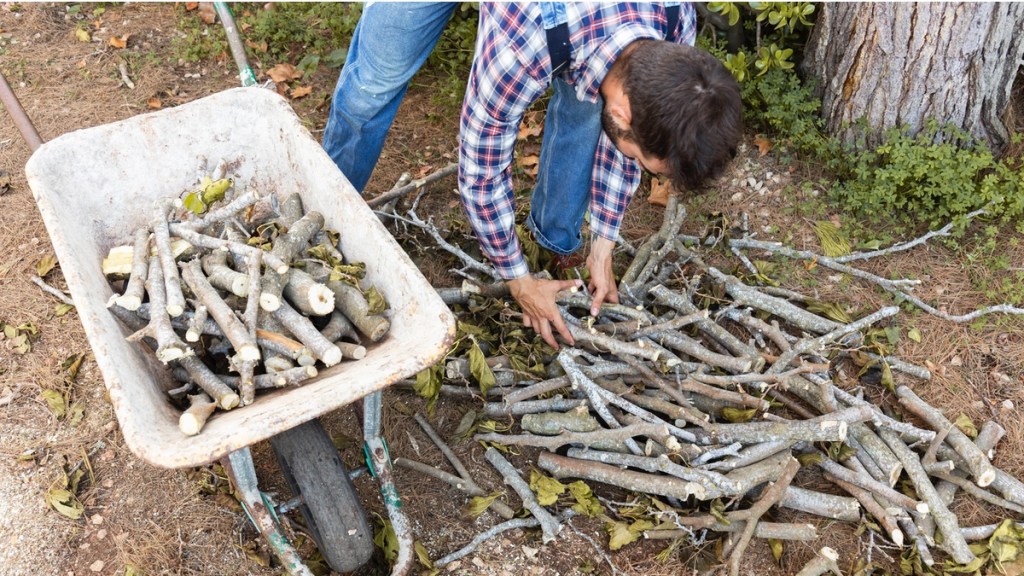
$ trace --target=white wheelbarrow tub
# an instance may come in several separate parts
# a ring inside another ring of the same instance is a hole
[[[364,397],[442,359],[455,337],[454,318],[431,286],[306,129],[285,100],[267,89],[235,88],[176,107],[66,134],[42,145],[26,163],[27,176],[103,378],[127,444],[141,459],[156,466],[171,468],[200,466]],[[215,414],[200,434],[189,438],[178,430],[178,413],[164,391],[174,387],[167,367],[159,363],[146,347],[125,341],[128,330],[104,307],[112,292],[101,270],[101,261],[112,246],[131,243],[133,231],[149,221],[156,198],[177,196],[198,184],[200,157],[206,157],[211,168],[221,159],[232,163],[236,189],[278,194],[280,198],[298,190],[307,210],[320,210],[328,227],[341,233],[340,248],[349,259],[367,263],[367,281],[378,288],[390,303],[391,332],[360,361],[340,363],[301,386],[262,394],[249,406]]]

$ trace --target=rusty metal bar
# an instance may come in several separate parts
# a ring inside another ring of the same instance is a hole
[[[42,145],[43,141],[7,81],[2,72],[0,72],[0,100],[7,109],[15,124],[22,136],[33,152]]]

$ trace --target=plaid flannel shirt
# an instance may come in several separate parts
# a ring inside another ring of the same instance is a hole
[[[552,80],[550,57],[539,6],[535,3],[485,3],[481,3],[475,60],[472,66],[460,122],[459,186],[464,206],[482,249],[504,279],[518,278],[530,273],[515,231],[514,195],[511,169],[519,126],[527,109],[548,90]],[[628,44],[639,39],[664,39],[668,36],[664,6],[658,3],[567,3],[569,38],[573,50],[567,78],[581,100],[598,102],[600,85],[616,58]],[[608,239],[617,240],[624,212],[640,182],[640,165],[621,154],[603,131],[596,152],[591,186],[590,227],[593,233]],[[682,3],[675,42],[693,45],[696,34],[696,18],[692,4]]]

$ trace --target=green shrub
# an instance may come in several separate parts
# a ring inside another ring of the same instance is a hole
[[[965,228],[964,216],[975,210],[985,208],[990,218],[1017,222],[1018,230],[1024,231],[1021,219],[1024,214],[1024,170],[995,158],[986,145],[972,142],[971,138],[960,130],[931,121],[915,136],[902,129],[890,129],[884,134],[882,144],[873,149],[862,150],[852,157],[849,177],[837,182],[830,192],[830,197],[873,222],[893,221],[899,226],[914,230],[923,224],[931,228],[941,227],[951,221],[955,222],[955,235],[961,235]]]

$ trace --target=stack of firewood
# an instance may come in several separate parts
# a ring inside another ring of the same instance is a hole
[[[150,222],[136,231],[133,245],[113,248],[104,263],[104,272],[112,281],[115,293],[108,305],[111,311],[134,331],[128,340],[148,342],[159,361],[169,365],[182,386],[169,391],[170,398],[184,407],[179,423],[183,434],[197,435],[216,409],[228,410],[253,403],[257,391],[299,384],[318,374],[318,367],[330,367],[344,360],[360,360],[367,354],[363,342],[375,343],[385,336],[391,324],[381,313],[387,304],[377,290],[361,288],[365,265],[348,261],[338,249],[337,234],[324,228],[324,217],[317,211],[304,211],[299,193],[291,194],[279,202],[275,196],[234,190],[234,181],[217,173],[181,199],[163,199],[155,204]]]

